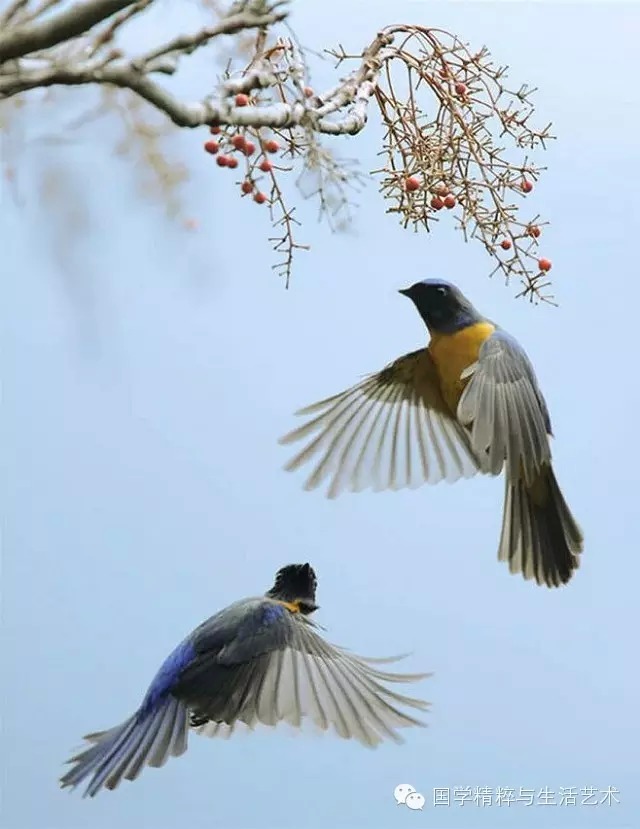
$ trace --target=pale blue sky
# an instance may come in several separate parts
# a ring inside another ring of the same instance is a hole
[[[531,307],[495,278],[484,250],[441,228],[428,237],[403,231],[385,211],[374,185],[363,192],[352,233],[333,237],[306,206],[303,236],[314,248],[301,256],[288,293],[272,273],[267,211],[237,198],[232,179],[199,150],[206,130],[181,135],[176,145],[195,173],[186,197],[202,228],[197,235],[176,231],[134,193],[130,167],[109,157],[111,129],[105,124],[71,147],[25,144],[20,207],[3,191],[0,227],[4,281],[2,313],[3,436],[3,825],[10,829],[261,829],[369,827],[619,829],[640,824],[637,636],[639,583],[637,414],[638,268],[637,140],[640,98],[635,71],[640,14],[637,4],[296,3],[292,21],[306,46],[360,48],[383,25],[402,21],[447,27],[511,66],[511,79],[537,85],[540,119],[553,121],[559,139],[543,158],[550,168],[531,199],[553,223],[543,238],[561,308]],[[525,582],[496,561],[503,492],[503,480],[481,479],[399,493],[346,495],[334,502],[301,489],[303,476],[281,472],[288,455],[276,439],[292,427],[294,409],[337,391],[426,340],[421,320],[396,289],[428,275],[455,280],[482,310],[522,340],[535,364],[552,413],[558,478],[587,536],[582,566],[568,588],[553,592]],[[407,732],[407,744],[368,750],[336,739],[265,731],[224,743],[193,737],[187,755],[91,801],[59,791],[56,778],[83,733],[115,725],[136,708],[158,664],[185,633],[224,604],[266,589],[280,564],[308,559],[318,571],[320,620],[331,640],[368,656],[414,651],[406,667],[436,672],[419,690],[433,704],[428,729]],[[615,806],[432,807],[433,786],[618,787],[621,803]],[[38,208],[34,177],[45,161],[72,166],[76,190],[89,189],[93,221],[77,225],[78,245],[63,274],[53,246],[63,225],[54,202]],[[377,129],[344,143],[343,154],[360,157],[364,173],[377,166]],[[395,806],[391,791],[400,782],[410,782],[429,799],[422,813]],[[332,70],[326,65],[313,78],[318,89],[331,84]],[[42,133],[42,123],[27,122],[25,142]]]

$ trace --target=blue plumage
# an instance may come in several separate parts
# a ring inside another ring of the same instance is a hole
[[[124,779],[135,780],[145,765],[161,767],[170,756],[179,756],[187,749],[191,704],[200,701],[200,685],[204,674],[211,686],[204,683],[206,694],[215,701],[217,693],[228,694],[232,704],[235,699],[233,692],[215,688],[217,682],[223,683],[231,675],[223,669],[221,674],[216,673],[216,666],[229,665],[251,660],[255,655],[284,646],[286,637],[282,633],[273,635],[272,630],[279,627],[289,611],[278,601],[296,601],[310,611],[315,608],[316,576],[310,565],[287,565],[277,572],[274,586],[264,596],[241,600],[224,609],[200,625],[176,647],[164,661],[152,680],[139,708],[123,722],[108,730],[87,735],[88,746],[71,759],[72,767],[61,779],[62,786],[74,787],[89,777],[86,795],[93,796],[102,788],[113,789]]]
[[[281,618],[286,611],[282,605],[277,605],[268,605],[263,608],[262,615],[262,623],[265,625],[269,625]]]
[[[437,278],[425,278],[414,284],[435,287],[443,287],[449,289],[455,289],[455,286],[451,283],[445,280]]]
[[[202,623],[171,652],[153,678],[139,708],[125,720],[111,729],[86,735],[86,746],[68,762],[71,766],[61,779],[61,786],[73,788],[87,780],[85,796],[93,797],[102,789],[114,790],[122,780],[136,780],[145,766],[160,767],[171,757],[178,757],[187,750],[189,729],[193,727],[210,736],[229,736],[240,723],[252,729],[258,722],[271,727],[283,720],[299,726],[307,716],[323,729],[331,726],[343,738],[358,738],[362,744],[372,747],[385,738],[400,740],[394,729],[423,723],[397,709],[397,703],[424,710],[428,704],[402,696],[386,687],[386,681],[413,681],[423,675],[393,675],[382,672],[365,661],[321,641],[308,617],[317,607],[315,599],[317,579],[309,563],[286,565],[277,572],[274,585],[266,594],[237,601]]]
[[[184,669],[192,662],[196,655],[195,647],[191,638],[187,638],[176,647],[163,663],[153,680],[146,694],[139,711],[139,718],[145,718],[169,692]]]

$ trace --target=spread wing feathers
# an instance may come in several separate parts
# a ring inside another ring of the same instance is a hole
[[[205,720],[203,725],[197,725],[202,721],[192,717],[192,725],[196,734],[207,737],[227,740],[237,733],[252,733],[255,726],[247,724],[237,720],[231,724],[223,723],[217,723]]]
[[[461,377],[470,379],[459,401],[457,415],[459,422],[470,428],[471,444],[474,452],[482,464],[483,471],[495,475],[500,473],[506,460],[508,474],[514,481],[523,475],[526,482],[531,484],[542,466],[550,462],[551,454],[548,434],[552,433],[546,405],[538,386],[533,369],[525,353],[515,340],[504,332],[498,330],[482,345],[478,361],[465,370]]]
[[[393,683],[418,681],[429,674],[393,674],[375,667],[379,660],[366,660],[328,643],[315,633],[307,620],[288,614],[282,623],[290,626],[286,646],[260,655],[239,664],[210,663],[206,670],[201,670],[196,680],[182,687],[180,692],[193,712],[192,725],[204,736],[229,736],[237,722],[252,729],[258,724],[273,726],[282,721],[299,728],[307,718],[322,730],[332,729],[343,739],[354,739],[371,748],[385,739],[403,742],[396,729],[425,724],[400,708],[428,709],[429,703],[397,693],[386,686]]]
[[[478,470],[465,430],[459,425],[443,400],[434,364],[427,350],[423,349],[402,357],[348,390],[300,410],[297,415],[316,415],[311,419],[279,440],[281,444],[289,444],[316,434],[284,468],[293,471],[313,458],[318,460],[305,485],[306,490],[316,489],[326,478],[330,479],[328,495],[332,499],[345,489],[355,492],[371,487],[375,490],[411,488],[445,479],[451,482],[475,474]]]
[[[112,790],[116,788],[122,779],[135,780],[145,766],[162,767],[170,756],[179,756],[186,751],[188,742],[188,713],[184,704],[172,697],[167,697],[161,706],[143,718],[137,713],[120,725],[106,731],[89,734],[84,739],[92,744],[67,762],[75,764],[60,781],[62,787],[70,786],[74,788],[87,777],[91,778],[84,796],[95,796],[102,787]]]

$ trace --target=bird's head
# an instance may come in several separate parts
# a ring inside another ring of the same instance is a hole
[[[315,572],[309,563],[303,564],[291,564],[280,568],[276,574],[273,587],[265,594],[271,598],[287,602],[297,603],[300,608],[300,612],[306,615],[314,612],[318,607],[315,600],[316,596],[317,580]]]
[[[429,330],[442,333],[452,333],[481,320],[481,316],[470,302],[455,285],[441,279],[424,279],[399,292],[411,299]]]

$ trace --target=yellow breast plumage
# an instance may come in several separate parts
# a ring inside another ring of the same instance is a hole
[[[479,351],[482,345],[495,330],[495,326],[488,322],[478,322],[453,333],[440,333],[434,332],[431,337],[428,349],[436,366],[443,396],[451,411],[455,413],[461,395],[467,381],[461,379],[461,374],[466,368],[477,360]]]

